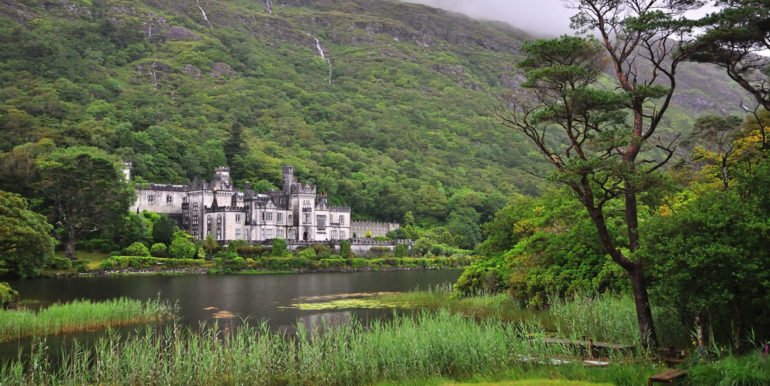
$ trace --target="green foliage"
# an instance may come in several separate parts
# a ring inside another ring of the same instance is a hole
[[[122,173],[116,166],[115,161],[102,150],[89,147],[74,147],[58,150],[51,154],[47,160],[39,162],[41,177],[38,186],[49,210],[49,220],[60,227],[57,230],[65,243],[65,253],[68,258],[74,259],[75,245],[80,238],[100,230],[109,229],[121,221],[135,195],[126,182]]]
[[[353,255],[351,247],[350,242],[346,240],[342,240],[341,243],[341,249],[340,254],[342,258],[349,259],[353,258],[354,255]]]
[[[161,214],[158,220],[153,222],[152,233],[152,238],[154,242],[159,243],[169,244],[172,240],[174,236],[174,233],[177,229],[177,227],[173,220],[164,214]]]
[[[199,259],[179,258],[161,258],[137,256],[113,256],[102,261],[101,266],[102,269],[130,269],[165,268],[191,268],[210,267],[211,263],[207,261]]]
[[[296,253],[296,256],[302,258],[310,260],[315,260],[317,257],[315,249],[312,247],[308,247]]]
[[[285,239],[276,238],[272,240],[272,247],[270,256],[275,257],[283,257],[290,256],[290,252],[287,249],[287,244]]]
[[[393,256],[397,258],[401,258],[406,257],[408,256],[409,250],[408,246],[405,244],[399,244],[397,245],[396,245],[393,252]]]
[[[168,248],[168,252],[171,257],[177,259],[190,259],[195,257],[195,253],[197,249],[195,244],[189,240],[189,236],[182,231],[177,231],[174,235],[173,239],[170,246]]]
[[[463,294],[471,294],[509,290],[514,297],[534,306],[540,306],[546,304],[550,296],[568,296],[584,292],[601,292],[628,288],[623,277],[622,270],[610,260],[598,238],[594,225],[587,217],[582,206],[566,190],[553,190],[539,198],[516,197],[511,205],[500,210],[492,221],[483,227],[490,237],[478,247],[487,256],[467,268],[456,284],[456,288]]]
[[[8,274],[14,276],[25,277],[36,276],[40,268],[53,256],[54,240],[48,235],[52,228],[44,217],[28,209],[27,201],[16,194],[0,191],[0,273]]]
[[[150,250],[142,243],[137,241],[122,250],[123,254],[129,256],[150,256]]]
[[[152,257],[159,257],[163,258],[168,257],[168,249],[166,245],[162,243],[156,243],[151,246],[150,251]]]
[[[209,233],[204,240],[201,246],[206,253],[206,258],[210,258],[218,251],[220,247],[218,243],[214,237]]]
[[[49,263],[49,267],[56,270],[68,270],[72,268],[72,261],[71,259],[54,256],[50,262]]]
[[[13,289],[8,283],[4,282],[0,282],[0,308],[5,309],[11,308],[15,306],[18,302],[19,298],[19,292]]]
[[[112,240],[119,246],[125,247],[134,242],[140,242],[149,245],[152,240],[151,229],[153,229],[153,225],[151,221],[143,215],[131,212],[130,212],[125,215],[120,223],[112,231]]]
[[[694,384],[707,385],[755,385],[757,386],[770,384],[770,367],[767,363],[768,359],[768,355],[754,352],[740,356],[730,356],[711,363],[700,363],[688,369],[688,379]]]

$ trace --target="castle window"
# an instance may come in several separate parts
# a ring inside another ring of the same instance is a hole
[[[235,217],[235,221],[236,223],[240,223],[241,218],[240,214],[236,214]]]
[[[340,239],[344,239],[342,240],[346,239],[346,235],[345,231],[342,231],[341,229],[340,234]]]
[[[222,222],[222,215],[220,214],[219,216],[218,214],[216,220],[217,224],[221,224]]]
[[[235,237],[238,241],[239,240],[242,238],[241,234],[242,230],[239,228],[238,227],[235,231]]]
[[[309,224],[311,221],[310,214],[308,213],[304,213],[303,216],[303,223],[305,224]]]
[[[270,239],[274,238],[274,230],[272,229],[263,229],[263,233],[264,239]]]
[[[194,215],[192,218],[192,224],[194,225],[198,225],[199,221],[199,217],[198,215]]]
[[[277,220],[276,220],[278,224],[282,223],[283,217],[283,213],[279,213],[281,212],[277,213]]]
[[[222,240],[222,229],[220,228],[217,229],[216,239],[218,240]]]
[[[155,196],[153,195],[148,195],[147,199],[150,206],[151,205],[155,205]]]
[[[265,215],[266,222],[267,221],[272,221],[272,214],[274,213],[270,212],[266,212]]]
[[[325,230],[326,228],[326,216],[324,215],[317,215],[316,218],[316,222],[317,228],[320,232],[320,230]]]
[[[339,215],[339,225],[344,225],[344,215]]]
[[[173,196],[169,195],[167,195],[166,202],[167,205],[173,205]]]
[[[290,213],[288,216],[288,221],[291,225],[293,218],[293,217]]]
[[[207,222],[210,226],[212,222],[212,216],[210,215],[208,216],[207,217]]]
[[[310,207],[310,200],[303,200],[303,207],[306,208]]]
[[[196,202],[192,204],[194,205],[192,206],[193,210],[198,210],[199,206],[200,205]]]
[[[330,235],[331,239],[337,239],[338,237],[338,231],[336,230],[332,230]]]

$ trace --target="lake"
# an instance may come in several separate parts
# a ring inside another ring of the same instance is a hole
[[[275,331],[293,332],[298,321],[308,326],[316,325],[323,319],[330,325],[349,322],[353,317],[363,322],[393,315],[391,310],[348,309],[329,311],[308,311],[290,307],[296,303],[309,303],[317,301],[311,297],[324,296],[328,298],[341,295],[380,292],[398,292],[454,283],[463,271],[460,270],[431,270],[423,271],[282,274],[270,275],[232,275],[228,276],[208,275],[171,276],[80,277],[10,281],[11,286],[19,291],[23,300],[32,299],[39,301],[42,306],[55,302],[64,302],[76,299],[102,300],[120,297],[147,299],[159,297],[177,303],[180,308],[179,324],[196,327],[202,322],[212,323],[216,313],[224,311],[234,314],[235,318],[219,320],[220,326],[235,326],[245,319],[253,324],[264,321]],[[11,342],[0,345],[0,357],[14,356],[19,346],[27,346],[29,342]],[[70,337],[49,337],[48,342],[51,347],[59,346]],[[87,341],[97,337],[100,333],[76,334],[78,339]]]

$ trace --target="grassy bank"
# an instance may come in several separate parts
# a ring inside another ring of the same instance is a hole
[[[121,298],[100,302],[93,302],[85,300],[62,304],[55,304],[36,312],[27,310],[0,310],[0,342],[5,342],[27,337],[71,333],[103,329],[110,327],[152,322],[171,319],[175,313],[175,308],[159,300],[142,301],[125,298]]]
[[[467,379],[475,375],[507,373],[529,378],[530,371],[539,378],[584,380],[638,385],[659,369],[648,363],[614,365],[604,368],[587,368],[577,360],[560,366],[551,366],[551,358],[578,358],[581,354],[568,346],[543,344],[544,331],[534,325],[490,320],[479,323],[472,319],[443,311],[396,318],[365,327],[356,323],[329,330],[322,334],[305,330],[299,324],[296,338],[271,332],[265,324],[254,327],[247,326],[226,334],[213,327],[197,331],[171,327],[122,339],[115,334],[107,334],[91,348],[77,347],[65,354],[61,367],[51,366],[42,344],[24,360],[7,363],[0,371],[0,382],[4,384],[45,384],[56,383],[79,384],[235,384],[241,383],[282,384],[368,384],[385,381],[403,381],[444,377],[455,380]]]
[[[455,297],[450,286],[440,286],[423,291],[415,291],[382,295],[369,300],[402,308],[437,310],[445,310],[478,319],[487,319],[536,324],[555,336],[577,340],[588,338],[599,341],[639,346],[641,341],[637,327],[635,307],[630,296],[611,294],[585,295],[568,300],[554,298],[547,309],[539,310],[524,307],[506,294],[489,295],[468,297]],[[680,347],[688,343],[689,332],[678,327],[677,314],[668,308],[652,307],[659,337],[664,346],[672,345]]]

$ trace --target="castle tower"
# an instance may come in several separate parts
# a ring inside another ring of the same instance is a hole
[[[230,190],[230,167],[217,167],[215,170],[214,184],[218,190]]]
[[[282,187],[284,192],[289,192],[293,181],[293,167],[291,166],[284,166],[282,167],[283,179],[283,187]]]

